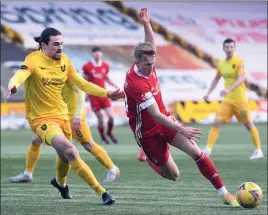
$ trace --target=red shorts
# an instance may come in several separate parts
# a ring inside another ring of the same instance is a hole
[[[109,98],[95,97],[89,97],[90,103],[91,103],[91,107],[94,112],[98,112],[102,109],[105,109],[111,107],[111,102]]]
[[[138,145],[142,148],[148,159],[157,165],[163,165],[168,161],[169,155],[169,150],[170,146],[169,143],[171,143],[175,136],[177,132],[169,128],[163,126],[161,131],[158,133],[154,135],[149,137],[145,137],[137,140]]]

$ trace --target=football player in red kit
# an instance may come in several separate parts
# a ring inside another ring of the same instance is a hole
[[[224,203],[233,207],[240,207],[235,197],[228,192],[213,162],[208,156],[203,153],[197,145],[197,141],[201,138],[202,133],[199,129],[185,126],[180,123],[171,117],[170,113],[166,109],[163,102],[155,67],[156,49],[153,32],[148,14],[146,8],[143,8],[140,13],[140,20],[144,27],[145,35],[145,42],[139,43],[135,46],[134,51],[135,63],[132,65],[127,73],[124,86],[126,109],[127,115],[129,119],[129,124],[135,136],[137,142],[141,149],[141,153],[144,153],[144,160],[161,176],[167,179],[176,181],[179,177],[179,170],[169,152],[170,145],[183,151],[193,159],[203,176],[209,180],[222,198]]]
[[[90,61],[83,66],[83,70],[85,78],[89,81],[105,89],[105,84],[106,82],[115,88],[119,89],[119,87],[110,79],[108,75],[109,71],[109,64],[102,60],[103,53],[99,47],[94,47],[92,50],[93,60]],[[103,144],[109,144],[109,142],[105,135],[104,129],[103,116],[101,109],[103,109],[108,117],[108,122],[106,135],[114,142],[112,143],[118,143],[117,138],[113,135],[114,120],[111,105],[110,99],[102,98],[89,95],[89,99],[91,104],[92,109],[96,115],[98,120],[98,130]]]

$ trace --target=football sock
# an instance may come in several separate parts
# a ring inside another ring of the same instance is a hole
[[[26,167],[25,172],[29,173],[33,173],[35,167],[40,157],[40,155],[42,144],[30,144],[30,146],[28,148],[26,159]]]
[[[79,176],[81,178],[99,195],[102,195],[105,191],[105,190],[99,183],[95,177],[93,173],[89,167],[87,165],[81,158],[77,158],[76,160],[70,162],[71,166],[71,167]]]
[[[217,140],[219,135],[219,131],[220,129],[216,127],[212,127],[209,132],[208,138],[207,147],[208,148],[212,150],[214,145],[215,144]]]
[[[253,144],[254,144],[255,149],[257,149],[257,150],[261,148],[260,141],[259,133],[256,127],[252,127],[250,130],[250,132]]]
[[[98,126],[98,130],[102,140],[106,140],[106,138],[104,134],[104,130],[103,123],[99,123]]]
[[[196,163],[200,171],[204,177],[208,179],[217,190],[223,187],[224,185],[224,184],[213,162],[207,155],[202,152],[201,153],[200,157],[195,160]]]
[[[94,155],[97,160],[104,166],[109,170],[111,170],[114,166],[113,162],[112,161],[108,155],[105,149],[97,144],[94,144],[90,152],[93,156]]]
[[[152,162],[147,158],[146,157],[146,162],[151,166],[154,171],[162,177],[167,178],[165,174],[159,169],[161,168],[159,168]]]
[[[223,188],[217,189],[219,195],[221,195],[221,196],[226,194],[227,192],[228,194],[227,188],[226,190],[225,186],[221,187]]]
[[[70,164],[67,162],[63,162],[61,158],[58,156],[57,155],[56,162],[56,180],[59,186],[64,187],[66,186],[67,176],[70,170]]]
[[[112,134],[112,132],[114,125],[114,120],[111,118],[109,118],[108,123],[108,129],[107,134]]]

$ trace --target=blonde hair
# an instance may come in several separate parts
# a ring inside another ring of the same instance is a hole
[[[156,48],[154,44],[148,41],[146,42],[141,42],[136,45],[134,49],[134,56],[135,60],[139,62],[141,59],[143,54],[150,55],[155,55],[156,53]]]

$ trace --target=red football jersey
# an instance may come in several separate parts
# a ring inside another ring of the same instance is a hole
[[[156,121],[150,114],[146,109],[146,108],[155,103],[158,105],[160,112],[166,115],[166,116],[170,116],[170,113],[166,109],[163,102],[158,80],[156,73],[155,68],[153,68],[153,72],[151,76],[147,77],[140,73],[137,68],[136,64],[133,64],[127,73],[125,82],[124,87],[125,97],[125,101],[127,116],[129,119],[129,124],[132,130],[135,134],[137,138],[148,137],[156,134],[162,131],[163,125]]]
[[[97,66],[95,62],[90,61],[84,65],[83,68],[84,75],[88,76],[87,77],[87,80],[103,88],[105,88],[105,83],[107,75],[109,71],[109,66],[106,62],[102,62],[98,65]]]

